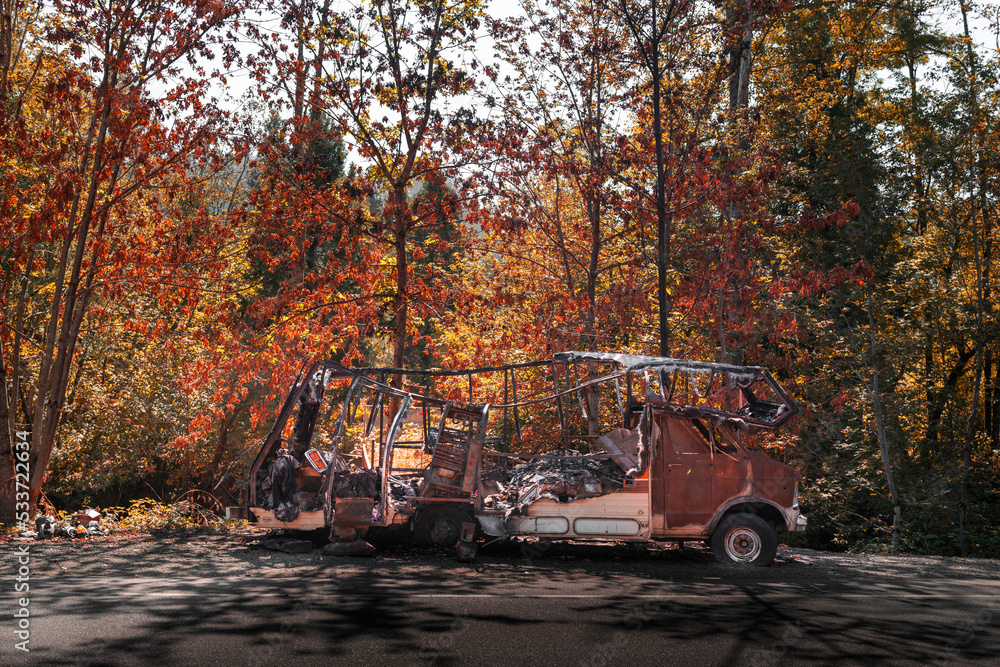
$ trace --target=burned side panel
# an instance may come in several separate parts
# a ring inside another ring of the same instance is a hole
[[[508,534],[536,534],[554,538],[583,540],[604,539],[645,539],[650,537],[648,494],[641,491],[631,493],[623,492],[577,500],[571,503],[561,503],[552,499],[540,499],[533,503],[523,515],[511,516],[505,519],[504,528]]]
[[[685,420],[657,410],[656,419],[662,434],[658,442],[659,447],[652,474],[651,503],[654,509],[654,534],[666,537],[673,535],[707,535],[709,526],[722,505],[730,498],[741,495],[749,496],[751,492],[751,477],[750,460],[744,450],[729,443],[722,445],[715,440],[702,422]]]
[[[337,498],[378,498],[378,474],[376,470],[353,465],[363,457],[341,450],[342,438],[346,427],[352,425],[357,407],[358,390],[369,380],[332,362],[321,362],[310,367],[291,390],[281,412],[251,468],[249,508],[262,527],[311,529],[329,525]]]

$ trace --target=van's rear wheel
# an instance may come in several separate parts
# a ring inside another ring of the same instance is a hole
[[[421,546],[429,546],[434,545],[444,548],[450,548],[456,545],[460,539],[462,523],[472,520],[468,512],[451,505],[437,505],[424,510],[416,517],[414,527],[414,541]]]
[[[777,542],[773,528],[759,516],[753,514],[741,513],[725,517],[712,535],[711,544],[713,553],[718,561],[723,563],[750,564],[762,566],[771,566],[776,554]]]

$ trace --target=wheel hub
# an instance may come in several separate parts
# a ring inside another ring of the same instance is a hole
[[[440,517],[433,521],[430,527],[428,534],[431,541],[440,546],[448,547],[456,543],[460,536],[460,527],[459,523],[451,517]]]
[[[726,542],[726,547],[727,551],[732,558],[739,562],[751,562],[760,555],[762,546],[761,539],[754,531],[741,527],[732,531],[727,535]]]

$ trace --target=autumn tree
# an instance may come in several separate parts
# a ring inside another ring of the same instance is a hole
[[[777,266],[810,265],[841,281],[814,276],[827,285],[793,306],[801,339],[794,352],[800,377],[818,379],[802,388],[820,408],[805,431],[810,447],[818,446],[822,461],[815,488],[844,497],[818,525],[838,524],[836,540],[853,541],[884,534],[891,541],[933,549],[952,536],[957,546],[964,441],[974,390],[978,303],[975,238],[979,238],[984,270],[989,206],[983,206],[978,169],[987,164],[974,156],[980,146],[989,153],[989,134],[970,111],[974,97],[993,94],[991,63],[969,54],[967,40],[938,18],[949,11],[963,25],[957,3],[915,2],[795,7],[762,42],[761,93],[763,100],[759,133],[782,157],[782,174],[774,189],[773,211],[785,236],[776,240]],[[968,84],[973,63],[983,67],[974,92]],[[873,518],[866,524],[843,520],[847,511]],[[976,475],[974,446],[969,475]]]
[[[183,309],[197,301],[198,276],[182,268],[211,251],[226,236],[196,216],[180,226],[170,214],[185,187],[189,170],[196,165],[218,166],[217,138],[228,117],[207,95],[210,80],[224,76],[221,70],[206,70],[214,49],[221,51],[223,68],[236,56],[231,46],[220,44],[227,24],[240,12],[238,4],[148,0],[111,4],[69,0],[56,2],[33,29],[25,30],[20,60],[4,71],[8,94],[3,142],[3,162],[36,174],[31,180],[7,179],[3,194],[19,204],[5,233],[4,284],[7,288],[49,282],[52,287],[4,290],[4,322],[31,322],[33,355],[29,369],[21,352],[27,337],[21,335],[11,357],[4,355],[3,364],[12,377],[32,378],[30,383],[22,381],[12,402],[22,407],[31,435],[30,475],[27,484],[31,507],[40,492],[58,432],[86,324],[97,299],[114,299],[131,286],[146,281],[163,292],[165,301]],[[4,492],[6,518],[12,516],[13,484]],[[11,471],[10,449],[3,463]],[[12,416],[5,431],[10,444]],[[12,108],[10,94],[18,96]],[[22,367],[10,367],[12,358]]]
[[[441,0],[375,0],[354,5],[333,17],[330,28],[322,37],[334,54],[321,76],[325,112],[338,132],[349,140],[366,166],[366,182],[385,198],[377,228],[371,230],[392,258],[393,366],[403,367],[411,329],[411,306],[423,318],[431,315],[439,304],[427,277],[415,281],[411,261],[424,251],[411,245],[416,230],[432,231],[444,216],[458,216],[457,201],[454,197],[417,200],[424,184],[445,185],[449,180],[453,147],[464,139],[470,116],[461,106],[460,96],[469,92],[474,84],[469,62],[482,16],[483,5],[476,0],[449,3]],[[426,238],[425,243],[446,245],[454,240],[441,236]]]
[[[695,24],[697,20],[696,3],[690,0],[615,0],[614,7],[630,36],[636,64],[641,68],[648,81],[649,130],[652,135],[651,156],[655,164],[652,193],[649,197],[655,211],[656,229],[656,244],[655,263],[657,271],[656,299],[659,313],[659,355],[667,357],[671,352],[670,312],[672,303],[668,296],[668,274],[672,250],[673,222],[673,192],[667,190],[674,178],[674,171],[670,157],[678,153],[670,148],[674,141],[674,127],[668,120],[664,128],[665,112],[670,108],[679,108],[682,97],[676,89],[682,86],[683,58],[687,53],[688,36],[696,33]],[[668,138],[664,141],[665,130]]]
[[[983,69],[973,45],[969,24],[970,6],[961,0],[958,4],[962,20],[964,49],[960,79],[965,84],[963,94],[971,146],[968,152],[968,229],[972,246],[969,287],[971,331],[975,353],[975,367],[972,380],[972,392],[963,443],[957,507],[957,519],[961,554],[966,557],[969,552],[968,517],[969,493],[969,481],[977,429],[983,377],[985,338],[985,320],[991,313],[987,312],[987,303],[990,296],[990,282],[992,246],[991,232],[994,213],[989,194],[990,168],[984,157],[987,152],[986,127],[989,122],[980,105]],[[995,71],[990,78],[990,83],[996,84]]]
[[[618,156],[623,130],[631,115],[633,79],[624,62],[620,29],[608,7],[600,2],[557,1],[542,3],[523,2],[521,18],[493,21],[491,30],[501,62],[488,70],[492,83],[483,90],[485,105],[496,118],[479,152],[480,180],[489,204],[476,219],[487,233],[480,246],[495,261],[497,299],[513,298],[536,318],[533,323],[508,312],[523,328],[523,339],[512,342],[529,354],[538,347],[539,337],[562,348],[597,350],[629,331],[631,312],[616,295],[612,283],[631,293],[626,286],[641,283],[641,252],[627,250],[632,222],[621,204]],[[596,430],[596,394],[588,392],[590,428]]]
[[[374,359],[401,367],[407,354],[433,352],[433,321],[451,307],[445,294],[450,249],[461,226],[456,188],[450,186],[448,148],[465,136],[462,113],[448,117],[447,101],[471,89],[463,60],[481,11],[477,4],[366,2],[347,7],[296,1],[270,4],[280,30],[267,21],[244,21],[243,28],[258,50],[247,58],[267,117],[258,121],[258,147],[247,162],[251,176],[228,223],[246,237],[249,266],[243,282],[258,285],[242,295],[240,311],[224,321],[231,343],[223,351],[191,366],[189,386],[216,385],[213,403],[221,407],[201,414],[178,445],[191,446],[228,422],[233,411],[248,410],[251,429],[265,421],[288,382],[307,359],[326,356],[349,363]],[[381,342],[388,337],[393,348],[389,359],[381,358]]]

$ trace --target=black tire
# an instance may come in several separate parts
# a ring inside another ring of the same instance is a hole
[[[423,510],[415,517],[414,530],[414,541],[420,546],[436,546],[444,548],[450,548],[456,545],[461,537],[462,523],[473,521],[471,515],[465,510],[454,506],[444,505],[436,505]]]
[[[474,563],[477,551],[477,545],[474,543],[459,541],[456,546],[456,557],[459,562],[468,563]]]
[[[775,558],[777,547],[776,535],[771,525],[757,515],[744,513],[728,515],[720,523],[713,534],[711,540],[712,551],[717,560],[722,563],[747,565],[770,566]]]

